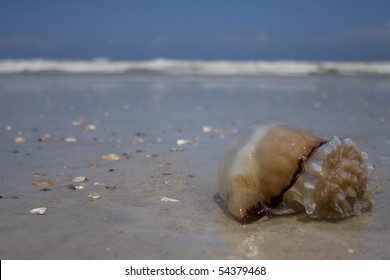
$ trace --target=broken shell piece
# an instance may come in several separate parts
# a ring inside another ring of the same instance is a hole
[[[49,187],[54,185],[54,182],[52,181],[39,181],[31,183],[35,186]]]
[[[212,127],[210,126],[204,126],[203,125],[202,130],[204,133],[208,133],[212,132]]]
[[[72,181],[80,183],[80,182],[84,182],[88,180],[86,177],[82,176],[78,176],[74,178],[73,179]]]
[[[181,147],[173,147],[169,150],[172,152],[182,152],[185,150]]]
[[[91,191],[89,191],[89,195],[88,196],[91,200],[95,200],[100,198],[101,195],[95,192]]]
[[[179,139],[176,141],[178,146],[183,146],[181,145],[189,144],[191,141],[188,139]]]
[[[160,201],[163,202],[181,202],[181,201],[176,199],[165,197],[161,197]]]
[[[109,153],[111,154],[106,155],[105,154],[102,158],[109,161],[115,161],[120,159],[119,156],[113,153]]]
[[[84,121],[84,117],[81,117],[77,120],[73,120],[72,123],[73,126],[77,126],[82,125]]]
[[[51,140],[52,138],[53,137],[49,134],[45,134],[37,140],[39,141],[37,142],[46,142]]]
[[[87,131],[96,130],[96,126],[91,124],[89,125],[85,125],[81,127],[81,129]]]
[[[73,143],[77,142],[77,139],[73,137],[66,137],[64,140],[64,141],[69,143]]]
[[[89,168],[94,169],[98,167],[98,165],[94,163],[92,163],[88,165]]]
[[[35,172],[34,175],[34,177],[42,177],[48,175],[42,172]]]
[[[330,140],[324,140],[307,132],[279,123],[272,122],[255,124],[238,133],[231,144],[224,153],[219,166],[218,182],[220,196],[225,201],[228,211],[243,224],[273,213],[284,214],[297,212],[304,209],[310,217],[334,219],[344,218],[357,215],[372,208],[373,203],[372,196],[367,187],[368,176],[371,169],[370,165],[366,162],[367,154],[359,151],[351,139],[334,137]]]
[[[45,215],[47,212],[47,208],[43,207],[38,207],[40,208],[34,208],[30,210],[30,213],[36,215]]]
[[[26,139],[23,137],[19,136],[15,138],[14,141],[14,142],[19,144],[22,143],[26,142]]]

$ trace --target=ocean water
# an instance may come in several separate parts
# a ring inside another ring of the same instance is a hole
[[[211,75],[215,76],[234,75],[247,76],[270,75],[283,75],[302,76],[318,74],[349,75],[390,75],[390,62],[347,62],[325,61],[298,61],[290,60],[264,61],[260,60],[246,61],[218,60],[214,61],[204,60],[178,60],[161,58],[142,61],[111,60],[107,58],[97,58],[90,60],[60,60],[38,59],[13,59],[0,60],[0,74],[21,73],[49,73],[53,72],[68,73],[157,73],[173,75]]]

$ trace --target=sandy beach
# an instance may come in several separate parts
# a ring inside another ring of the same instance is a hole
[[[340,76],[324,75],[297,77],[256,76],[182,76],[151,74],[13,74],[0,76],[0,212],[0,259],[390,259],[390,221],[389,216],[390,194],[390,83],[388,76]],[[273,217],[268,220],[241,225],[221,208],[218,196],[217,175],[218,163],[224,149],[237,131],[255,121],[267,118],[278,118],[327,139],[335,135],[352,137],[360,149],[368,153],[370,162],[376,167],[370,178],[369,185],[374,197],[374,210],[360,216],[334,222],[307,218],[305,214]],[[30,210],[39,207],[48,208],[45,215],[31,215]]]

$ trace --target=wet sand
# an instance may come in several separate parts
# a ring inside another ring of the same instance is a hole
[[[97,75],[29,74],[0,76],[0,197],[0,259],[365,259],[390,259],[390,223],[389,214],[390,191],[390,82],[387,77],[356,77],[322,76],[300,77],[196,77],[152,75]],[[217,165],[223,150],[238,130],[254,121],[265,118],[277,118],[314,133],[323,138],[350,136],[369,156],[369,160],[375,167],[369,182],[375,201],[374,210],[361,216],[335,222],[309,219],[304,214],[277,217],[243,226],[230,217],[219,205],[217,181]],[[29,210],[38,207],[47,207],[46,215],[32,215]],[[102,159],[109,154],[116,154],[120,160]],[[78,175],[88,179],[83,182],[73,182]],[[101,195],[96,199],[89,198],[90,193]],[[21,143],[14,143],[18,136]]]

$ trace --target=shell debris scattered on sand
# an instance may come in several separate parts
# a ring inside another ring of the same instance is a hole
[[[373,203],[372,196],[367,186],[369,173],[373,168],[367,161],[367,154],[358,150],[354,142],[349,138],[339,138],[335,136],[329,140],[325,140],[305,131],[277,122],[257,122],[236,134],[231,144],[225,151],[220,162],[218,174],[219,193],[231,215],[243,223],[251,222],[271,214],[290,214],[305,210],[309,217],[331,219],[340,219],[359,215],[363,212],[371,210]]]
[[[40,207],[38,208],[34,208],[30,210],[30,213],[36,215],[45,215],[47,212],[47,208],[45,207]]]
[[[181,201],[176,199],[165,197],[161,197],[160,200],[162,202],[181,202]]]

